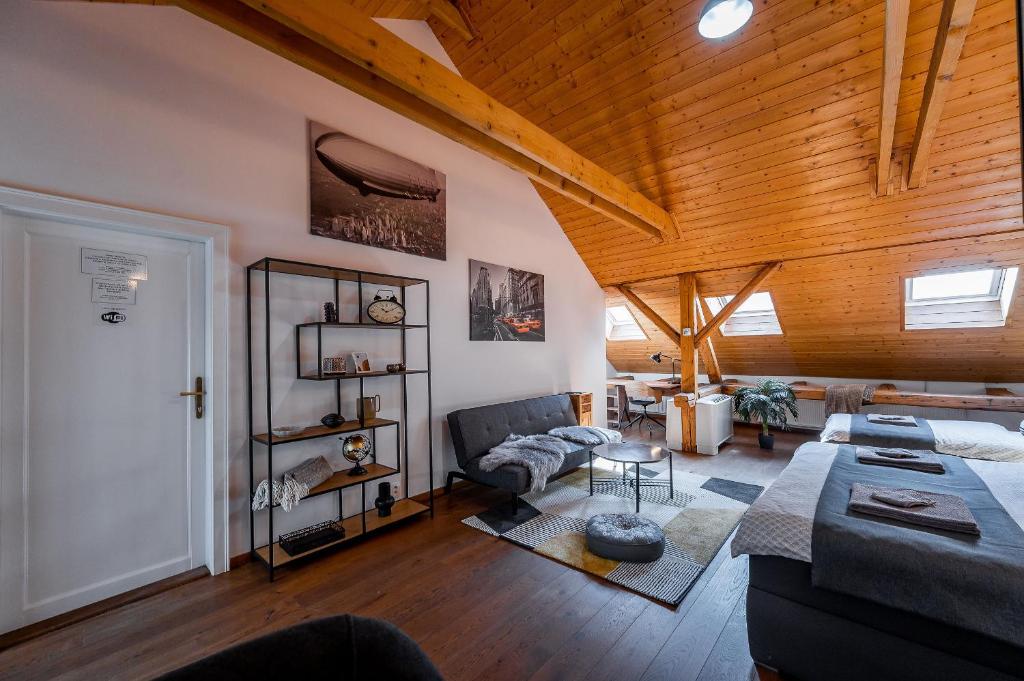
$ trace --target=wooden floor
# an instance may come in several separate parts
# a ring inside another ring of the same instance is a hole
[[[346,612],[388,619],[418,641],[448,681],[546,679],[748,681],[754,674],[746,643],[744,595],[747,578],[747,559],[731,559],[725,546],[678,608],[672,609],[463,525],[459,521],[506,498],[494,491],[470,484],[439,500],[435,519],[420,519],[296,569],[285,569],[271,585],[262,567],[251,563],[221,576],[205,578],[49,634],[0,653],[0,679],[145,679],[262,633],[313,618]],[[716,457],[678,456],[676,468],[757,484],[769,484],[787,463],[794,449],[810,435],[778,434],[774,453],[757,449],[755,429],[740,428],[732,444]]]

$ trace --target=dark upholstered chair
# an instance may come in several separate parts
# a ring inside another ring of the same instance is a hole
[[[524,435],[543,434],[556,427],[578,425],[568,395],[562,394],[459,410],[448,414],[447,419],[457,458],[461,471],[450,471],[447,476],[446,493],[450,493],[454,479],[458,478],[509,491],[513,496],[513,511],[518,507],[518,496],[528,491],[530,484],[529,473],[525,467],[509,464],[490,472],[479,469],[479,458],[512,434]],[[590,448],[583,447],[566,455],[563,465],[551,479],[561,476],[588,461]]]
[[[259,679],[297,679],[343,681],[442,681],[442,677],[417,644],[399,629],[384,621],[358,617],[347,614],[305,622],[243,643],[214,654],[160,677],[157,681],[253,681]]]

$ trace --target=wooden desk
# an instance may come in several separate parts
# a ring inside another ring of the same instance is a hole
[[[632,379],[607,379],[607,385],[617,385],[628,386],[631,384],[637,384],[642,385],[645,389],[655,400],[655,404],[660,404],[663,398],[672,396],[679,392],[680,388],[680,383],[666,380],[640,381]]]

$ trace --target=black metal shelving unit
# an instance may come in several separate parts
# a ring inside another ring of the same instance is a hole
[[[267,257],[249,265],[246,272],[246,303],[248,380],[249,482],[250,502],[255,492],[255,448],[260,445],[266,449],[267,463],[265,479],[273,480],[273,449],[290,443],[362,431],[369,433],[374,454],[372,463],[364,464],[368,473],[353,477],[343,470],[310,491],[309,497],[338,493],[338,518],[347,530],[343,539],[294,556],[287,555],[274,538],[274,515],[277,504],[257,512],[250,509],[250,554],[266,566],[271,582],[276,568],[367,536],[393,524],[425,513],[434,514],[433,475],[432,401],[430,365],[430,293],[428,280]],[[271,275],[310,277],[334,280],[334,306],[340,311],[340,293],[342,284],[357,286],[358,322],[308,322],[295,325],[295,376],[300,380],[333,381],[337,413],[341,413],[341,380],[358,380],[360,402],[364,396],[364,381],[391,377],[401,377],[401,418],[397,420],[380,418],[351,420],[334,427],[314,426],[290,436],[272,436],[273,410],[271,370]],[[401,363],[407,363],[408,331],[424,330],[426,348],[426,368],[394,372],[378,371],[366,373],[328,374],[323,373],[323,334],[338,329],[370,329],[399,332],[401,339]],[[407,424],[409,400],[408,375],[426,374],[427,428],[428,504],[410,500],[408,484],[409,440]],[[425,324],[379,324],[366,320],[363,293],[364,285],[388,286],[400,291],[400,302],[405,305],[409,287],[424,286]],[[264,362],[262,367],[266,384],[266,433],[254,433],[253,290],[253,276],[263,274],[264,300]],[[403,492],[388,518],[366,513],[366,483],[399,474]],[[376,460],[377,430],[394,427],[396,448],[396,467],[380,465]],[[317,372],[302,374],[300,352],[305,337],[316,333]],[[360,487],[360,513],[343,518],[343,492],[354,487]],[[268,544],[256,547],[255,530],[258,513],[266,516]]]

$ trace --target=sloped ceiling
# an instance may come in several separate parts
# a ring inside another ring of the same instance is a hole
[[[702,294],[734,294],[758,263],[778,259],[790,261],[768,282],[785,334],[781,337],[715,338],[723,371],[730,373],[962,380],[1024,381],[1024,328],[1018,300],[1005,329],[901,332],[899,277],[949,266],[1023,263],[1021,162],[1014,0],[979,0],[935,140],[925,186],[889,197],[871,197],[869,164],[876,157],[885,5],[877,0],[756,0],[754,18],[737,34],[721,41],[702,40],[694,25],[705,0],[463,0],[479,38],[469,42],[434,24],[443,44],[464,77],[620,177],[673,213],[684,232],[681,240],[658,244],[544,189],[537,188],[601,285],[641,281],[634,289],[672,324],[679,324],[674,274],[698,270]],[[895,139],[896,150],[908,150],[912,142],[942,2],[912,0]],[[665,337],[647,323],[651,342],[609,342],[608,359],[621,371],[654,371],[648,353],[673,350]]]

